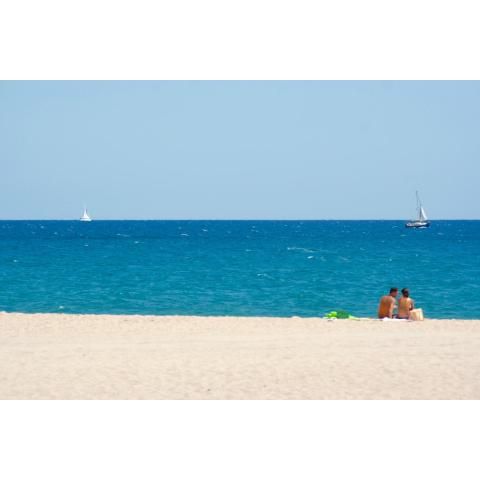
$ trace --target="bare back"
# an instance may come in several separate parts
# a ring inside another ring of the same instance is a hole
[[[408,297],[403,297],[399,299],[398,312],[398,317],[401,318],[409,318],[410,314],[410,312],[414,307],[414,303],[412,299]]]
[[[395,298],[390,295],[385,295],[380,299],[380,303],[378,311],[378,318],[392,317],[393,316],[393,312],[395,305]]]

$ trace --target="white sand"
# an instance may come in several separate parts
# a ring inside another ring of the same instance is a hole
[[[480,320],[465,320],[383,323],[377,320],[337,320],[332,322],[322,319],[230,317],[115,316],[111,315],[8,314],[1,313],[0,318],[0,398],[9,399],[480,399]]]

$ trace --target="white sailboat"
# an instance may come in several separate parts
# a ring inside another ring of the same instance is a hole
[[[408,228],[427,228],[430,226],[430,222],[428,220],[427,215],[424,209],[419,196],[418,191],[416,193],[417,204],[418,218],[419,219],[408,222],[404,225]]]
[[[93,221],[89,215],[86,206],[84,208],[84,212],[81,218],[80,217],[80,221],[87,222]]]

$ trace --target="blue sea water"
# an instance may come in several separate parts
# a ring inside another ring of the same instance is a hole
[[[413,298],[430,318],[480,318],[480,221],[435,221],[429,230],[407,230],[400,221],[95,221],[88,223],[73,221],[0,221],[0,310],[30,312],[229,315],[302,316],[321,316],[330,310],[344,309],[358,316],[375,316],[379,297],[392,286],[409,287]]]

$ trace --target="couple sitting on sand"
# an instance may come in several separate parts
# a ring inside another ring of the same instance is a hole
[[[393,318],[407,320],[412,320],[419,319],[415,314],[417,311],[414,306],[414,301],[409,296],[409,291],[406,287],[402,289],[402,296],[398,303],[398,313],[394,316],[394,310],[396,307],[396,299],[399,289],[394,287],[390,289],[390,294],[384,296],[380,299],[380,303],[378,311],[378,318],[382,319],[387,318]],[[422,320],[423,318],[423,312],[422,314]]]

